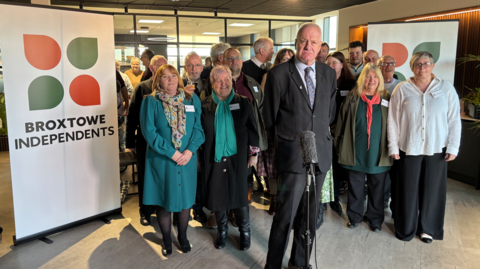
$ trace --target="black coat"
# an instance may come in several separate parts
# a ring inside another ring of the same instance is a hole
[[[136,87],[132,96],[127,117],[126,132],[126,147],[129,148],[141,147],[146,149],[146,142],[142,134],[140,123],[140,110],[144,95],[152,94],[152,87],[153,83],[152,79],[148,79],[139,83]]]
[[[316,85],[315,98],[313,110],[310,106],[310,101],[305,86],[295,65],[295,55],[286,63],[275,66],[269,71],[265,86],[265,98],[263,112],[267,133],[275,138],[275,154],[274,161],[277,171],[282,171],[294,173],[304,173],[302,152],[300,142],[300,133],[307,130],[315,132],[316,147],[320,170],[325,174],[331,167],[333,139],[329,131],[329,125],[334,121],[336,102],[335,103],[337,83],[335,71],[324,63],[315,62],[316,78]]]
[[[331,124],[331,125],[335,125],[337,121],[341,105],[345,99],[347,95],[342,96],[342,91],[348,91],[350,92],[356,85],[356,81],[354,80],[343,80],[338,86],[337,84],[338,87],[336,91],[336,111],[335,115],[334,120]]]
[[[202,204],[210,210],[215,211],[233,209],[248,206],[247,166],[249,146],[259,147],[259,139],[254,116],[252,106],[248,98],[235,94],[233,99],[230,104],[239,104],[241,109],[231,110],[235,128],[235,132],[237,144],[237,154],[229,157],[222,157],[222,161],[218,163],[214,161],[215,151],[215,130],[214,128],[216,105],[211,96],[202,101],[202,125],[204,129],[205,137],[205,142],[202,148],[202,177],[201,181],[202,187]]]

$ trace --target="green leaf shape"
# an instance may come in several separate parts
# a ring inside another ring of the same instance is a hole
[[[28,91],[29,111],[40,110],[51,109],[57,106],[62,102],[64,94],[64,90],[62,84],[56,78],[49,76],[41,76],[33,80],[29,86]]]
[[[72,40],[69,44],[67,48],[67,56],[71,64],[77,68],[83,70],[89,69],[94,66],[98,59],[98,45],[97,38],[92,38],[80,37]]]
[[[433,55],[434,63],[436,63],[437,62],[440,56],[440,52],[441,42],[425,42],[416,46],[412,53],[413,56],[416,52],[426,51]]]
[[[406,79],[404,75],[402,73],[395,71],[394,74],[396,74],[398,78],[398,80],[403,81],[407,80]]]

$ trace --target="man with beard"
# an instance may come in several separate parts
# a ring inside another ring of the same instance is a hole
[[[329,47],[328,43],[324,42],[323,42],[320,50],[316,58],[316,61],[321,63],[325,63],[326,61],[327,56],[329,52]]]
[[[363,54],[365,50],[365,47],[363,43],[359,41],[354,41],[349,44],[349,66],[352,73],[355,77],[358,77],[362,71],[364,66],[363,63]]]

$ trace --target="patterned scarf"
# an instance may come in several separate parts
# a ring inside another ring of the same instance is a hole
[[[165,92],[159,91],[156,94],[163,104],[163,108],[165,116],[169,124],[172,129],[172,142],[177,150],[180,150],[182,143],[181,138],[186,134],[185,125],[186,127],[186,122],[185,105],[182,103],[185,99],[185,94],[183,89],[179,89],[179,93],[175,96],[169,96],[164,93]]]
[[[377,94],[374,95],[371,100],[368,99],[364,93],[361,95],[361,99],[366,103],[367,107],[367,111],[366,115],[367,121],[367,127],[368,141],[368,145],[367,150],[369,149],[370,141],[370,130],[372,121],[373,105],[379,104],[381,99],[379,95]]]
[[[222,157],[226,157],[231,156],[237,153],[236,137],[233,119],[229,104],[233,100],[234,94],[233,88],[230,95],[227,100],[220,100],[217,96],[213,90],[212,93],[212,99],[217,105],[215,116],[214,129],[215,127],[215,157],[214,155],[215,162],[221,162]]]

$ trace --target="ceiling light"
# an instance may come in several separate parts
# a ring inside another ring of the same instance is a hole
[[[204,32],[203,35],[219,35],[222,33],[212,32]]]
[[[163,20],[146,20],[143,19],[139,20],[139,23],[155,23],[159,24],[163,22]]]
[[[150,31],[144,30],[138,30],[135,32],[140,33],[147,33]],[[135,31],[136,30],[131,30],[130,33],[134,33]]]
[[[163,41],[174,40],[177,38],[171,37],[153,37],[151,38],[146,39],[149,41]]]
[[[248,27],[253,25],[254,24],[242,23],[233,23],[228,26],[239,27]]]

